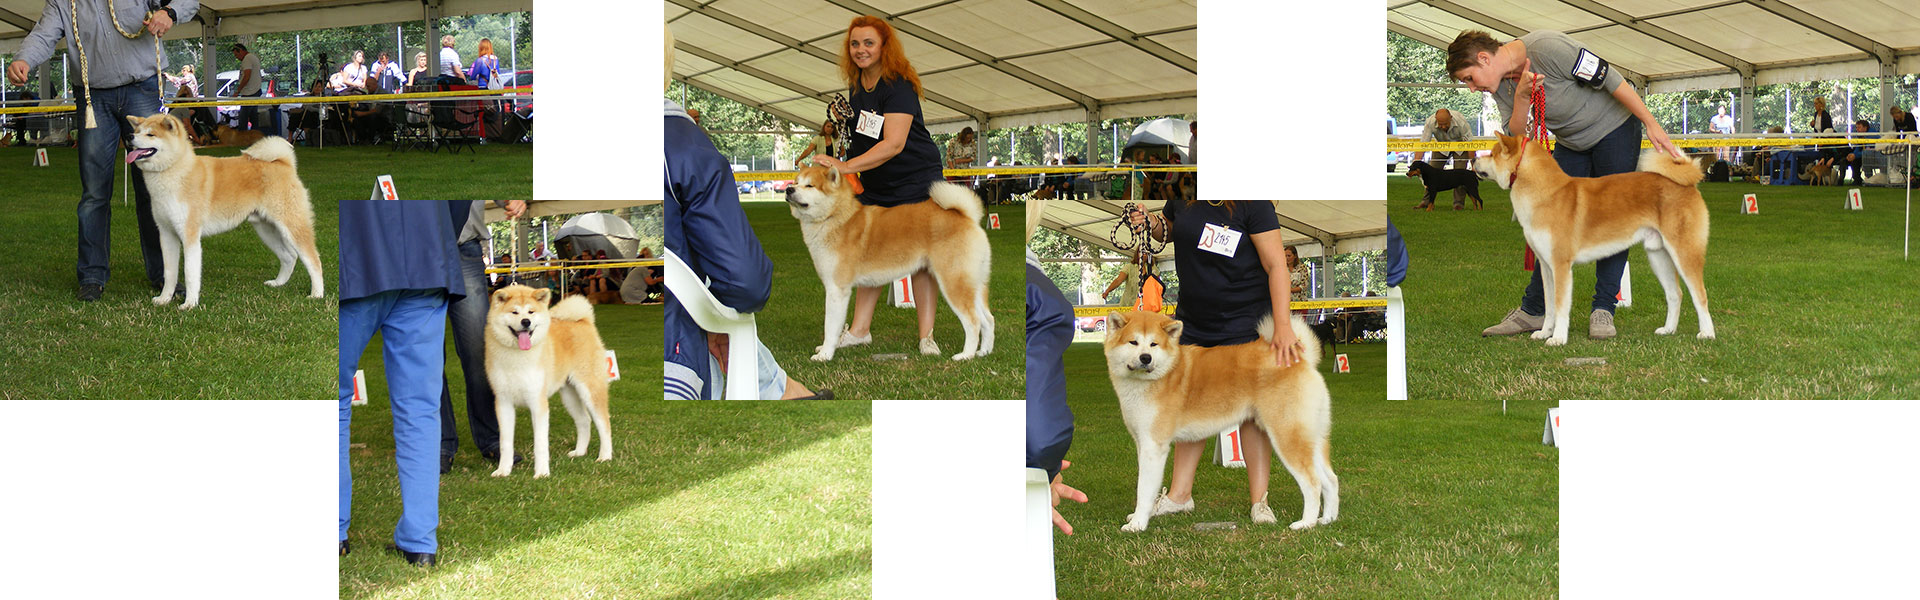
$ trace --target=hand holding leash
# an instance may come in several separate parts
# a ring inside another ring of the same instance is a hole
[[[157,38],[162,36],[174,26],[174,22],[167,12],[163,10],[150,13],[147,20],[143,22],[147,29]]]

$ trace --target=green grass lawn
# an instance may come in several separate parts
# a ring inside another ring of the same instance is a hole
[[[1193,512],[1155,517],[1145,533],[1119,531],[1133,507],[1136,472],[1135,447],[1121,419],[1099,344],[1075,343],[1066,354],[1069,401],[1075,415],[1075,434],[1064,481],[1089,495],[1088,504],[1062,503],[1061,512],[1075,525],[1075,536],[1055,535],[1056,571],[1061,598],[1284,598],[1288,597],[1433,598],[1554,597],[1557,592],[1557,450],[1538,444],[1547,402],[1516,402],[1505,415],[1497,406],[1463,400],[1384,401],[1385,344],[1343,345],[1354,373],[1334,375],[1331,355],[1321,362],[1333,397],[1332,464],[1341,481],[1341,513],[1338,521],[1301,532],[1286,527],[1302,510],[1298,488],[1276,460],[1269,485],[1269,502],[1281,523],[1255,526],[1249,519],[1245,470],[1200,464]],[[1195,530],[1196,523],[1236,522],[1234,530]]]
[[[31,169],[29,153],[17,148],[0,148],[6,182],[0,201],[0,270],[7,274],[7,285],[0,287],[0,308],[18,335],[0,347],[0,363],[7,365],[0,398],[83,399],[313,399],[333,397],[337,339],[337,202],[314,202],[316,237],[326,284],[327,299],[306,298],[311,280],[299,265],[285,287],[271,288],[262,284],[278,272],[278,261],[248,226],[205,239],[200,306],[184,312],[177,303],[155,307],[145,276],[134,208],[120,202],[117,188],[112,201],[110,276],[102,299],[88,304],[76,300],[78,179],[70,150],[51,150],[55,167]]]
[[[1767,186],[1739,183],[1707,183],[1700,185],[1713,219],[1705,281],[1718,339],[1696,340],[1697,319],[1691,301],[1685,298],[1677,334],[1658,337],[1651,332],[1664,323],[1665,299],[1640,246],[1629,251],[1635,304],[1616,313],[1619,337],[1598,342],[1585,338],[1595,274],[1592,264],[1574,267],[1573,313],[1567,346],[1555,348],[1525,337],[1481,338],[1479,333],[1517,306],[1529,274],[1521,269],[1524,242],[1507,194],[1490,181],[1480,185],[1485,211],[1451,211],[1444,193],[1435,212],[1413,210],[1422,193],[1416,181],[1394,175],[1388,185],[1390,215],[1405,238],[1412,263],[1404,287],[1408,310],[1409,387],[1414,398],[1508,398],[1521,399],[1910,398],[1920,393],[1913,343],[1920,335],[1915,289],[1920,289],[1920,261],[1902,262],[1903,190],[1863,188],[1864,211],[1841,210],[1847,187]],[[1738,214],[1739,201],[1745,193],[1758,194],[1758,215]],[[1604,366],[1566,366],[1565,358],[1605,357]]]
[[[552,399],[552,477],[535,481],[525,461],[505,480],[488,476],[496,465],[477,456],[467,435],[463,385],[451,344],[446,354],[462,445],[451,473],[441,477],[440,566],[430,570],[411,567],[381,549],[389,540],[400,509],[390,419],[377,342],[361,358],[369,379],[370,405],[355,409],[353,441],[367,446],[351,452],[355,478],[354,553],[339,560],[341,598],[862,598],[871,592],[870,411],[865,402],[751,403],[661,403],[661,311],[659,306],[595,306],[602,339],[621,359],[623,380],[612,383],[615,459],[607,464],[564,456],[574,438],[570,419]],[[531,434],[525,410],[519,410],[516,448],[531,461]]]
[[[884,295],[876,309],[872,325],[873,343],[839,350],[832,361],[818,364],[809,359],[821,340],[824,292],[800,233],[799,226],[784,202],[743,204],[763,247],[774,264],[772,298],[756,318],[761,338],[790,377],[814,389],[832,388],[837,397],[863,399],[1012,399],[1024,397],[1024,213],[1021,207],[989,207],[1001,220],[1000,230],[987,229],[992,251],[992,272],[988,295],[997,333],[992,354],[964,362],[947,358],[959,351],[963,337],[958,319],[942,298],[933,335],[943,353],[942,357],[919,355],[915,310],[893,307]],[[875,360],[875,355],[905,355],[905,359]]]
[[[392,152],[390,146],[296,147],[299,174],[316,204],[347,199],[367,199],[378,175],[391,174],[401,198],[430,199],[509,199],[531,197],[533,145],[527,144],[488,144],[475,147],[474,153],[429,153],[424,151]],[[29,200],[71,208],[79,199],[78,152],[75,148],[49,148],[50,168],[31,168],[32,148],[0,147],[0,162],[8,172],[8,188],[13,188],[17,173]],[[242,148],[213,147],[197,150],[204,156],[238,156]],[[120,198],[117,186],[114,197]]]

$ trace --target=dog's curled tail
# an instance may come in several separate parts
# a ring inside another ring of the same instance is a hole
[[[281,137],[275,136],[268,136],[253,144],[243,151],[243,155],[254,160],[269,162],[282,161],[291,167],[297,167],[294,148],[288,141]]]
[[[1637,170],[1660,174],[1684,186],[1694,186],[1703,180],[1705,176],[1698,159],[1685,159],[1677,158],[1658,150],[1651,150],[1642,154]]]
[[[594,312],[591,304],[583,295],[571,295],[564,298],[550,309],[550,318],[571,321],[584,321],[590,324],[594,323]]]
[[[1321,358],[1321,346],[1317,337],[1300,316],[1290,315],[1288,319],[1296,338],[1303,347],[1301,358],[1310,366],[1317,368]],[[1262,342],[1271,342],[1274,334],[1274,320],[1270,314],[1263,317],[1256,328]]]
[[[984,212],[981,201],[976,194],[967,188],[945,181],[938,181],[933,184],[930,190],[930,198],[937,205],[945,209],[958,211],[972,221],[977,223],[983,218]]]

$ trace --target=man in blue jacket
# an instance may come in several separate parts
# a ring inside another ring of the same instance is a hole
[[[1026,284],[1027,291],[1026,354],[1027,431],[1026,436],[1027,467],[1046,470],[1052,485],[1053,504],[1057,505],[1062,497],[1085,503],[1085,494],[1063,483],[1060,472],[1070,464],[1063,459],[1071,445],[1073,433],[1073,415],[1066,398],[1063,356],[1073,339],[1074,316],[1072,306],[1056,286],[1038,267],[1037,257],[1030,248],[1027,253]],[[1032,230],[1039,222],[1043,204],[1030,201],[1027,220],[1030,240]],[[1072,527],[1055,509],[1052,516],[1053,523],[1061,532],[1072,535]]]
[[[360,356],[376,332],[380,332],[391,410],[403,510],[388,549],[398,551],[407,562],[420,567],[437,564],[440,416],[438,411],[443,379],[446,313],[449,302],[466,295],[456,237],[469,213],[468,201],[340,201],[339,414],[339,519],[340,555],[348,554],[352,480],[348,455],[353,379]]]

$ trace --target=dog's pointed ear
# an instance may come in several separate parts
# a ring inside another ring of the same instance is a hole
[[[837,167],[823,167],[827,173],[827,178],[830,183],[837,185],[841,183],[842,176]]]
[[[535,295],[536,300],[543,303],[547,303],[550,301],[551,293],[549,289],[543,287],[536,290]]]
[[[498,304],[507,301],[509,296],[507,290],[503,288],[494,292],[491,298],[491,303]]]
[[[1110,311],[1106,317],[1106,333],[1109,338],[1115,335],[1116,331],[1125,326],[1127,319],[1124,314],[1118,311]]]
[[[143,123],[143,119],[140,117],[132,115],[128,115],[124,117],[134,126],[137,127]]]
[[[1162,327],[1169,337],[1177,344],[1183,331],[1184,325],[1180,320],[1171,320]]]

